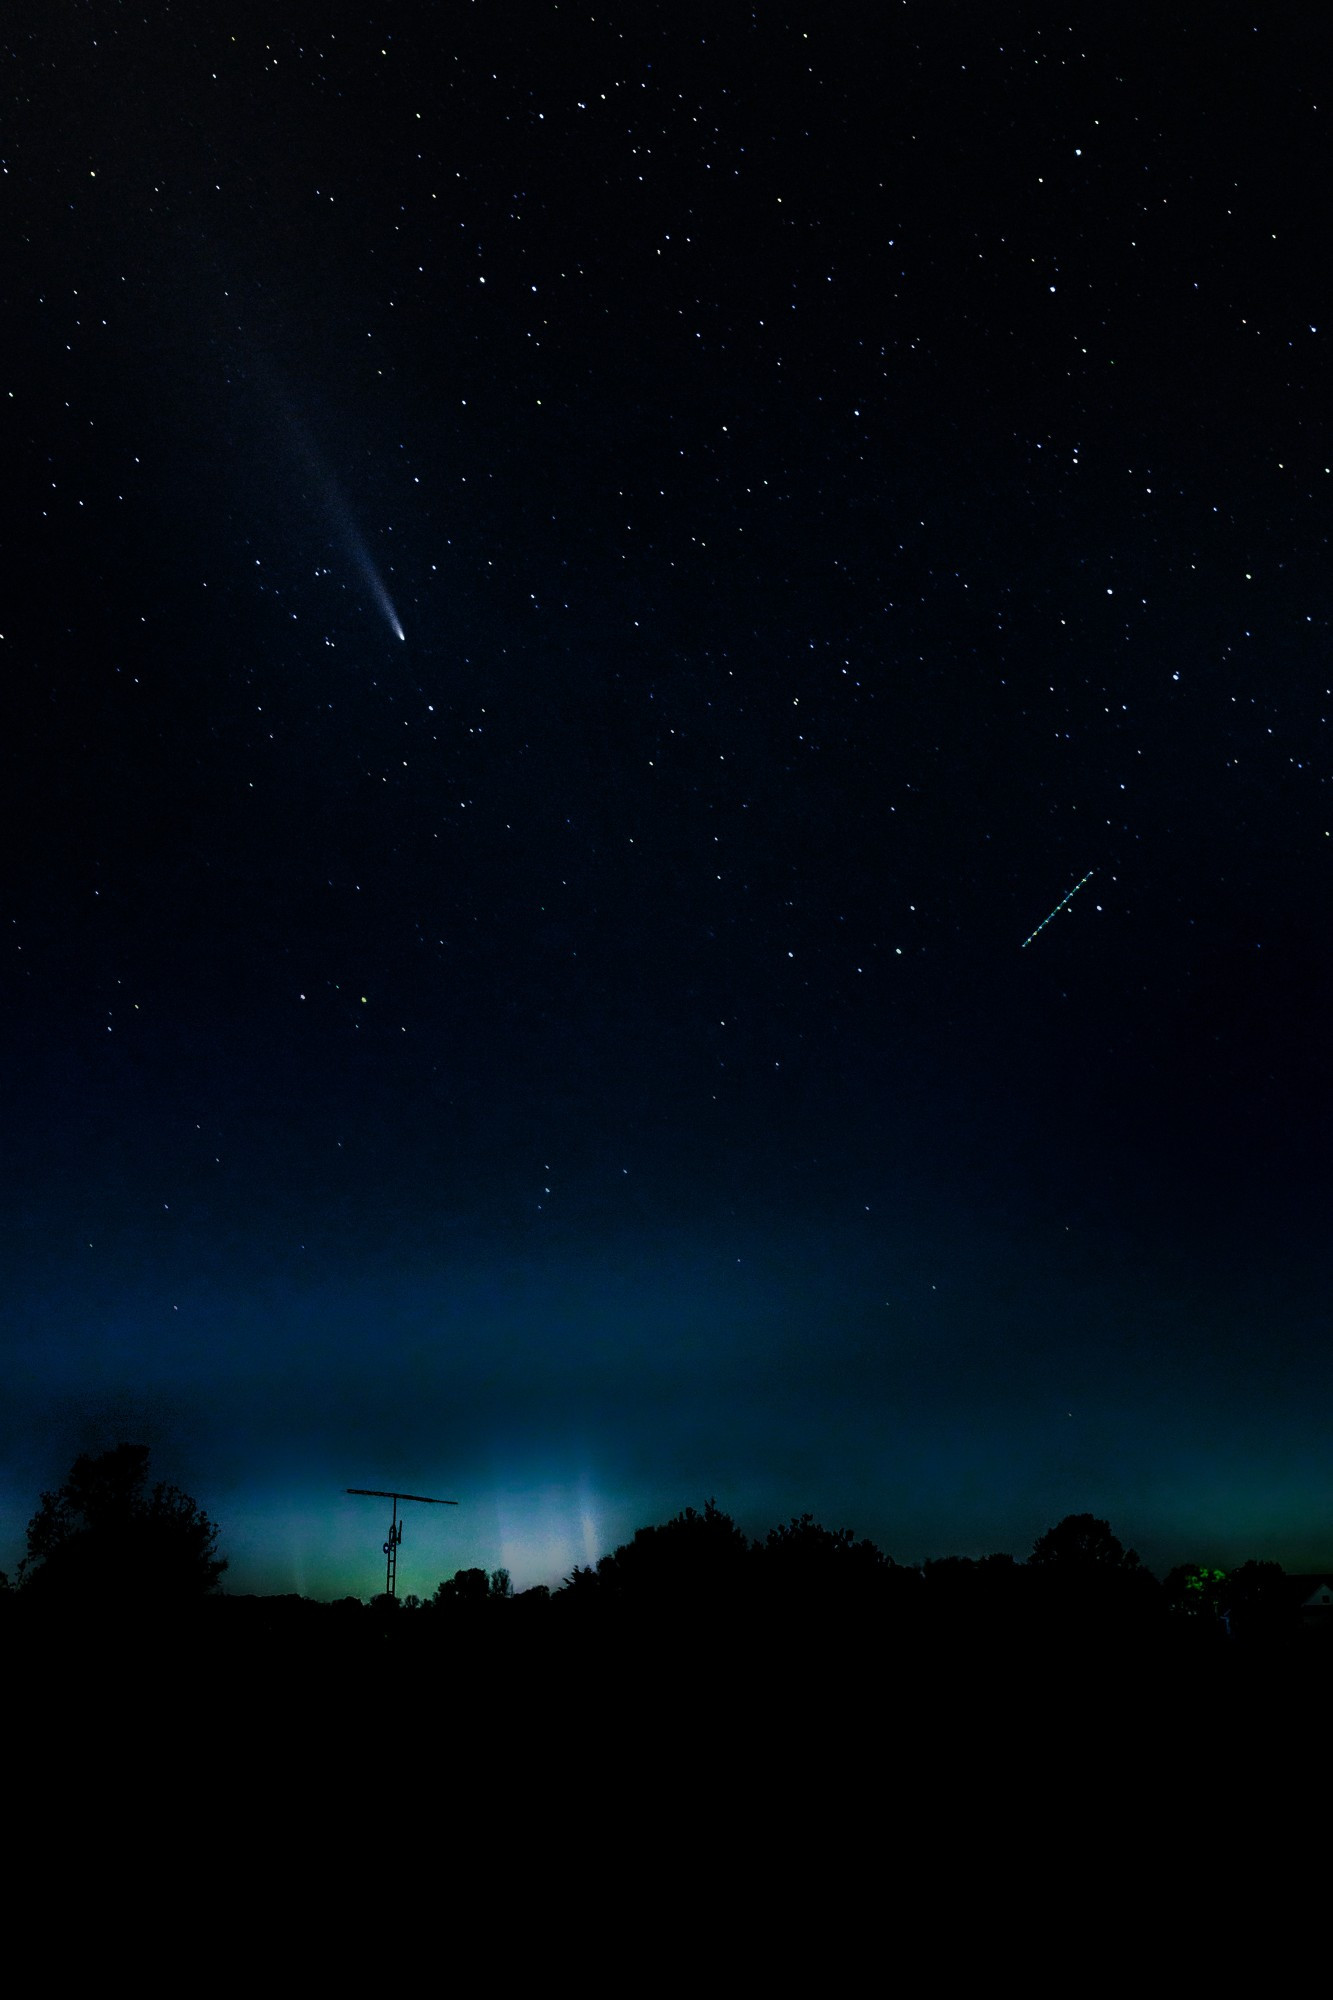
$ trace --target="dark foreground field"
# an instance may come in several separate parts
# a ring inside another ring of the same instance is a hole
[[[605,1630],[456,1630],[251,1603],[210,1605],[189,1627],[11,1633],[7,1818],[23,1837],[14,1908],[57,1908],[56,1948],[175,1976],[214,1962],[336,1989],[418,1976],[422,1949],[460,1978],[482,1953],[486,1979],[549,1981],[572,1962],[582,1983],[619,1992],[667,1984],[857,1990],[869,1976],[915,1989],[1016,1973],[1067,1992],[1072,1952],[1086,1961],[1077,1989],[1122,1961],[1161,1968],[1244,1957],[1246,1928],[1272,1929],[1275,1879],[1287,1895],[1311,1862],[1307,1808],[1328,1710],[1331,1661],[1321,1645],[1248,1652],[1235,1646],[959,1633],[926,1641],[873,1632],[617,1625]]]
[[[1250,1784],[1262,1770],[1301,1772],[1322,1741],[1333,1680],[1333,1649],[1320,1637],[1246,1645],[1209,1633],[1164,1629],[1129,1635],[1090,1630],[896,1632],[853,1621],[821,1631],[776,1619],[688,1625],[668,1619],[610,1619],[584,1628],[558,1618],[449,1620],[426,1613],[381,1617],[283,1600],[220,1599],[177,1621],[11,1621],[6,1647],[13,1773],[57,1775],[74,1761],[137,1807],[154,1787],[305,1813],[316,1796],[364,1807],[409,1797],[442,1811],[522,1795],[531,1807],[576,1809],[594,1786],[647,1800],[637,1786],[733,1795],[733,1804],[815,1790],[831,1801],[949,1798],[970,1816],[994,1807],[994,1787],[1142,1784],[1160,1798]]]

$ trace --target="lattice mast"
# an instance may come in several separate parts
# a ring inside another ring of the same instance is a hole
[[[346,1489],[348,1494],[369,1497],[390,1498],[393,1504],[389,1535],[383,1546],[386,1562],[386,1579],[385,1594],[396,1601],[396,1573],[398,1548],[402,1538],[402,1525],[398,1518],[398,1504],[400,1500],[423,1504],[458,1505],[457,1501],[404,1493],[393,1493],[379,1489]]]

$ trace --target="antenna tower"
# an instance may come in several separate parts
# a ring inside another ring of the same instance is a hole
[[[388,1539],[382,1544],[386,1560],[386,1595],[396,1601],[396,1572],[398,1548],[402,1538],[402,1525],[398,1519],[398,1504],[400,1500],[428,1504],[457,1505],[458,1501],[437,1499],[427,1496],[390,1492],[378,1489],[346,1489],[348,1494],[370,1497],[390,1498],[393,1504],[391,1523]]]

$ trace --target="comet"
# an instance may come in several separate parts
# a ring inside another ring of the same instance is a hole
[[[406,635],[393,602],[364,542],[343,507],[337,516],[344,540],[355,561],[390,629],[399,641],[405,641]]]
[[[296,455],[316,490],[322,509],[394,636],[405,643],[406,635],[394,603],[337,482],[273,370],[260,358],[257,363],[259,378],[280,413]]]

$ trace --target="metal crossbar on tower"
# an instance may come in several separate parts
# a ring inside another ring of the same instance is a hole
[[[382,1546],[386,1559],[386,1595],[396,1600],[396,1577],[397,1551],[402,1538],[402,1526],[398,1519],[398,1504],[400,1500],[428,1504],[458,1505],[458,1501],[437,1499],[427,1496],[403,1493],[393,1493],[379,1489],[345,1489],[348,1494],[369,1497],[389,1497],[393,1503],[391,1525],[388,1538]]]

